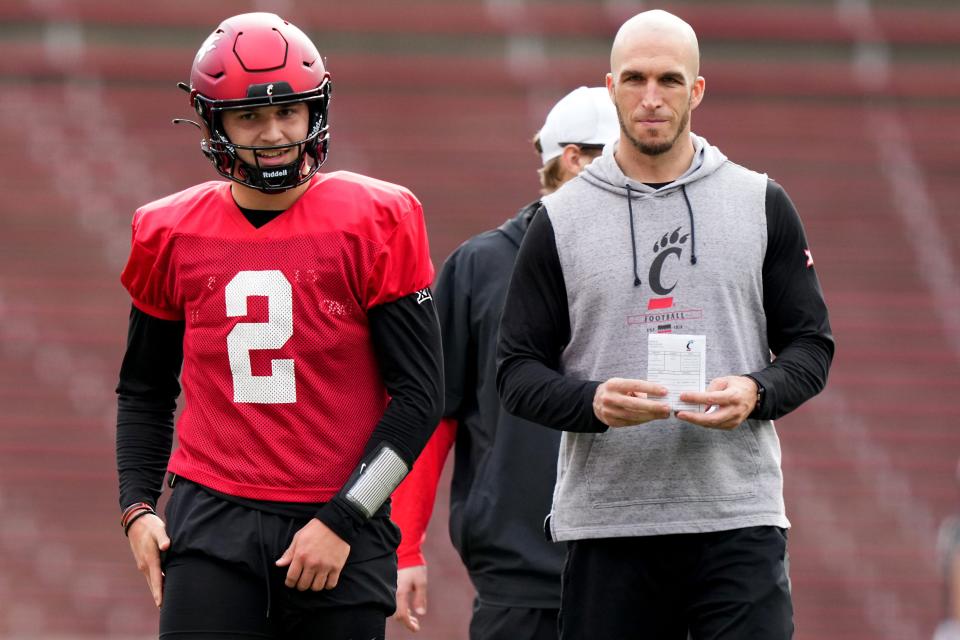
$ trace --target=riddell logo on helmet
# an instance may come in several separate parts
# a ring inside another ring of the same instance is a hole
[[[272,178],[283,177],[287,175],[287,170],[277,170],[275,171],[262,172],[262,176],[265,178]]]

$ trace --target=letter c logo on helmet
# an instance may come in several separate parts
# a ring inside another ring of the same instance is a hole
[[[333,85],[320,54],[310,39],[297,27],[274,14],[261,12],[237,15],[223,21],[201,46],[194,60],[190,76],[191,104],[205,126],[202,148],[221,176],[267,193],[278,193],[307,182],[326,160],[329,143],[328,111]],[[239,146],[228,139],[222,124],[222,114],[225,110],[287,104],[305,102],[309,110],[308,134],[305,139],[286,145],[269,148],[300,147],[296,161],[279,172],[275,166],[267,172],[242,161],[236,153],[238,149],[257,151],[263,147]]]

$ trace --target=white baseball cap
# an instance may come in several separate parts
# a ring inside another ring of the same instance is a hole
[[[581,86],[562,98],[549,112],[539,134],[542,161],[544,165],[550,160],[561,155],[565,144],[604,145],[618,137],[620,129],[615,108],[605,87],[590,88]]]

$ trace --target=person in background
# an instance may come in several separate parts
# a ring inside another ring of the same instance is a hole
[[[200,147],[224,180],[206,182],[139,208],[134,216],[132,249],[120,279],[132,298],[126,351],[119,374],[116,448],[123,530],[160,612],[160,638],[381,639],[395,606],[397,529],[389,519],[389,496],[410,468],[438,422],[442,405],[442,361],[439,326],[429,286],[434,277],[421,205],[406,188],[347,172],[319,173],[328,151],[331,79],[315,46],[299,28],[270,13],[250,13],[227,18],[204,42],[194,60],[188,90],[203,136]],[[174,410],[180,390],[180,369],[186,404],[176,426],[180,447],[171,455]],[[156,512],[166,469],[172,491],[163,520]]]
[[[533,427],[502,409],[495,385],[496,339],[503,301],[519,245],[540,202],[535,200],[496,229],[479,234],[462,244],[445,262],[434,289],[443,335],[445,390],[444,418],[413,470],[394,494],[393,516],[401,529],[396,617],[409,629],[418,631],[427,608],[427,567],[421,549],[444,462],[453,445],[455,462],[451,491],[450,534],[477,592],[470,628],[470,640],[555,640],[564,549],[545,540],[542,522],[548,511],[555,478],[559,433]],[[616,113],[605,88],[579,87],[555,104],[533,142],[541,158],[541,194],[550,194],[582,171],[618,133]]]
[[[691,132],[691,112],[702,104],[705,89],[696,34],[689,24],[665,11],[640,12],[621,26],[612,45],[607,87],[620,119],[620,139],[562,189],[545,197],[519,249],[500,325],[497,384],[505,408],[518,416],[563,432],[549,528],[552,538],[569,544],[562,578],[561,639],[638,638],[714,640],[738,638],[788,639],[794,628],[787,556],[787,530],[779,440],[772,423],[824,389],[834,350],[827,310],[800,218],[782,186],[731,161],[717,148]],[[702,390],[673,390],[649,376],[650,369],[701,374],[707,382]],[[680,347],[656,360],[648,356],[666,334],[682,336]],[[705,354],[705,364],[687,355],[696,344]]]
[[[934,634],[933,640],[960,640],[960,514],[953,514],[944,519],[938,531],[937,549],[944,581],[944,589],[943,593],[945,613]],[[960,464],[957,465],[956,479],[960,484]]]

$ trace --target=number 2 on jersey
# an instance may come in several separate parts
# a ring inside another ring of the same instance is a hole
[[[225,288],[226,314],[229,318],[247,316],[247,301],[250,296],[265,296],[268,301],[268,320],[264,322],[241,322],[236,324],[227,337],[227,347],[233,382],[235,402],[268,404],[296,402],[296,386],[293,359],[272,359],[272,375],[256,376],[252,373],[250,351],[281,348],[293,335],[293,319],[292,286],[280,270],[264,271],[240,271]]]

